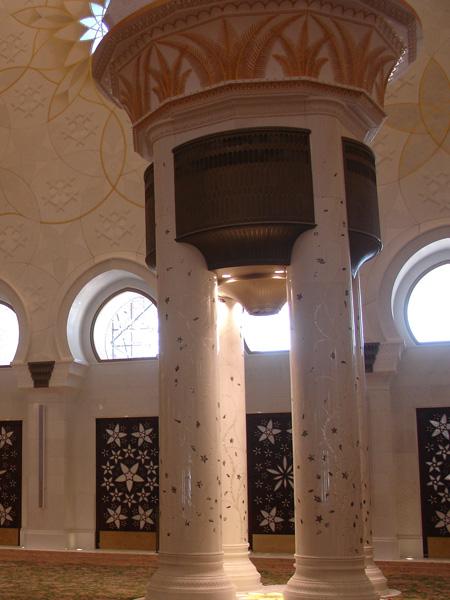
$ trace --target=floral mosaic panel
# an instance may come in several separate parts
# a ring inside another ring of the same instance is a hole
[[[96,485],[97,503],[97,531],[129,531],[156,532],[159,496],[158,475],[158,418],[146,418],[97,419],[96,441],[97,445]]]
[[[293,462],[292,439],[292,422],[290,413],[272,413],[268,414],[247,414],[248,477],[249,503],[249,531],[250,539],[253,534],[294,534]]]
[[[429,408],[417,410],[418,440],[420,474],[422,517],[422,525],[424,549],[424,555],[428,557],[428,537],[450,537],[450,408]]]
[[[19,529],[21,525],[21,493],[22,471],[22,421],[0,421],[0,528],[10,528]]]

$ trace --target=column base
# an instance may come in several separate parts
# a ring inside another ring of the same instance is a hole
[[[241,592],[250,591],[257,591],[262,587],[260,575],[255,566],[251,561],[249,557],[248,544],[238,544],[236,545],[223,545],[224,557],[224,570],[234,585],[237,591]]]
[[[95,530],[42,530],[22,529],[20,536],[20,545],[27,549],[52,550],[73,550],[77,549],[90,550],[95,549]]]
[[[365,546],[364,548],[365,566],[365,571],[367,576],[371,582],[380,599],[387,600],[391,598],[398,598],[402,595],[400,591],[396,590],[390,590],[388,586],[387,580],[380,569],[374,562],[374,554],[372,546]]]
[[[204,600],[235,600],[236,590],[230,579],[223,569],[223,553],[174,554],[160,553],[158,570],[151,578],[147,589],[146,600],[191,600],[198,597]]]
[[[364,561],[363,557],[354,558],[350,557],[343,558],[339,557],[309,557],[295,555],[296,571],[287,584],[284,594],[284,600],[378,600],[379,597],[364,571]]]

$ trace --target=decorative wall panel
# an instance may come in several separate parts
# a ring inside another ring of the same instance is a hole
[[[430,538],[450,538],[450,407],[445,408],[429,408],[417,409],[417,418],[421,497],[423,543],[424,547],[424,557],[429,555]]]
[[[96,429],[97,457],[96,471],[97,521],[97,532],[107,531],[124,532],[156,532],[159,496],[158,475],[158,417],[145,418],[97,419]]]
[[[276,535],[285,534],[294,534],[293,462],[292,443],[292,421],[290,413],[272,413],[268,414],[247,414],[247,436],[249,508],[249,536],[260,534]]]
[[[22,421],[0,421],[0,543],[2,538],[2,530],[20,530],[21,524],[21,506],[22,468]]]

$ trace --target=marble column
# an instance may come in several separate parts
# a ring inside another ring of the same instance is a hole
[[[300,236],[295,243],[288,275],[288,298],[291,322],[291,374],[294,462],[296,546],[296,570],[285,591],[285,600],[342,599],[375,600],[377,595],[364,570],[363,529],[361,514],[361,480],[356,386],[354,380],[356,344],[352,300],[352,289],[342,152],[342,138],[345,134],[339,120],[332,116],[314,116],[307,119],[307,125],[311,130],[311,147],[316,227]]]
[[[394,438],[394,427],[391,386],[397,372],[404,346],[403,342],[381,343],[375,362],[373,373],[368,373],[366,378],[368,402],[369,402],[370,446],[376,448],[376,453],[371,457],[371,492],[373,509],[373,543],[375,554],[378,560],[395,560],[400,558],[399,537],[399,525],[396,494],[392,494],[397,486],[397,466],[395,458]],[[403,551],[403,556],[421,557],[420,540],[412,542],[408,541],[408,546]],[[383,435],[378,435],[381,430]]]
[[[402,596],[400,591],[388,589],[386,578],[374,561],[374,553],[372,541],[372,512],[370,478],[369,443],[368,418],[368,406],[366,392],[364,348],[364,340],[360,278],[358,273],[353,279],[353,299],[357,346],[356,374],[358,406],[361,472],[362,494],[362,509],[365,567],[366,573],[380,598],[384,599]]]
[[[235,589],[223,568],[221,502],[220,408],[217,381],[217,332],[216,328],[217,292],[216,276],[208,270],[201,254],[193,247],[175,242],[175,199],[172,137],[168,136],[154,144],[154,166],[157,232],[158,304],[160,327],[160,413],[160,543],[159,568],[149,582],[147,600],[190,600],[200,595],[203,600],[230,600],[235,597]]]
[[[249,557],[248,530],[247,450],[246,435],[245,371],[244,358],[244,344],[241,330],[243,311],[242,306],[229,298],[221,297],[219,304],[219,390],[221,410],[222,476],[222,511],[223,519],[222,528],[225,569],[238,591],[258,590],[261,586],[260,576]]]

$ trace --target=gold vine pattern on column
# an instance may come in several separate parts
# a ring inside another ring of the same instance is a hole
[[[262,17],[255,23],[239,31],[239,20],[232,17],[221,17],[183,31],[167,35],[151,41],[145,52],[124,65],[118,79],[120,99],[127,107],[133,122],[157,107],[151,106],[153,93],[157,105],[186,93],[189,81],[191,92],[228,82],[256,79],[280,79],[276,72],[276,64],[280,68],[284,77],[306,77],[364,89],[381,104],[387,80],[396,60],[394,53],[387,50],[385,41],[375,35],[373,29],[361,24],[349,23],[344,19],[322,16],[308,9],[292,15],[269,14]],[[130,80],[138,84],[138,94],[130,94]]]

